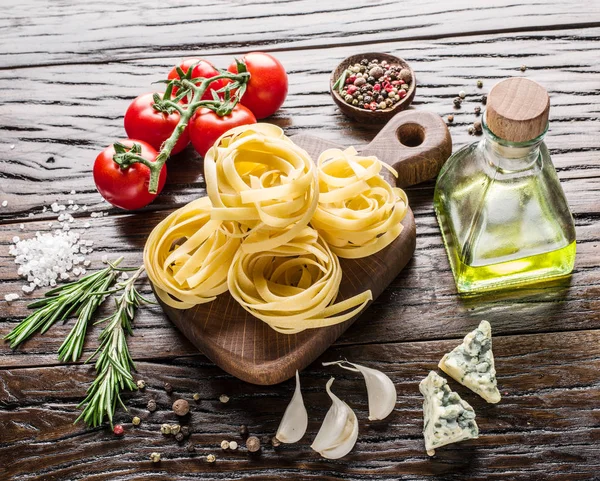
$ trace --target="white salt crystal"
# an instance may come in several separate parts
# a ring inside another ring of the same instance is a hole
[[[103,263],[106,263],[104,264],[108,263],[108,257],[107,255],[103,255],[101,259]]]
[[[73,205],[74,203],[75,202],[71,199],[69,199],[68,202],[69,205]]]
[[[72,206],[72,210],[75,211],[79,210],[79,205],[76,204]]]
[[[53,212],[58,212],[60,210],[58,205],[55,201],[54,203],[52,203],[50,207]]]
[[[91,263],[90,260],[85,260],[83,264],[85,267],[89,267]]]
[[[33,218],[34,216],[34,214],[33,213],[29,213],[28,216],[29,218]]]
[[[19,226],[20,230],[24,230],[25,227],[23,223],[22,222]]]
[[[76,191],[75,190],[71,190],[70,193],[71,195],[75,195],[76,193]]]
[[[47,211],[47,207],[45,206],[43,206],[42,209],[42,213],[45,213]]]
[[[2,201],[1,205],[3,206],[1,207],[6,207],[8,205],[8,201],[7,200],[3,200],[5,201]]]
[[[91,223],[87,222],[84,224],[84,228],[90,228],[90,224]]]
[[[11,302],[19,298],[19,294],[15,293],[8,293],[10,294],[6,294],[5,297],[6,302]]]
[[[18,241],[19,243],[20,238],[18,236],[14,236],[12,239],[12,241],[15,245]]]

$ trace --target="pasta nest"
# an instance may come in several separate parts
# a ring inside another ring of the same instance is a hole
[[[397,173],[394,169],[373,156],[367,157],[359,156],[353,147],[343,150],[337,149],[330,149],[323,152],[318,159],[319,195],[318,205],[310,224],[317,230],[338,257],[355,259],[369,256],[383,249],[399,236],[403,228],[402,221],[407,213],[408,201],[405,193],[402,189],[392,187],[380,174],[383,165],[397,177]]]
[[[213,205],[211,219],[219,221],[237,221],[248,230],[241,249],[246,253],[268,251],[284,244],[297,236],[310,221],[317,206],[318,192],[316,167],[307,152],[296,145],[275,125],[260,123],[234,128],[223,134],[205,156],[204,164],[207,193]]]
[[[342,278],[342,270],[338,259],[315,229],[305,226],[293,239],[284,245],[262,252],[246,252],[242,249],[238,250],[229,269],[228,280],[229,292],[243,308],[279,332],[289,334],[297,333],[306,329],[323,327],[341,323],[351,318],[363,309],[372,298],[372,292],[368,290],[349,299],[335,303]]]
[[[203,197],[188,204],[172,213],[155,227],[149,236],[144,249],[144,265],[149,278],[154,285],[156,294],[166,304],[177,309],[185,309],[214,300],[216,296],[227,291],[227,275],[236,251],[240,248],[243,231],[237,222],[225,222],[211,219],[211,203],[209,197]]]

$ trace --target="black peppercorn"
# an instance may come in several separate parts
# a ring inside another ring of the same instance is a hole
[[[273,438],[272,436],[271,443],[274,448],[280,447],[279,446],[281,445],[281,441],[274,436]]]
[[[367,78],[367,82],[372,85],[376,82],[376,79],[374,77],[370,76]]]
[[[249,431],[246,425],[241,425],[240,428],[240,436],[243,438],[247,437],[249,433]]]
[[[172,393],[173,389],[172,385],[168,382],[164,384],[164,389],[167,393],[168,394]]]
[[[488,104],[487,103],[487,95],[483,95],[481,99],[481,103],[484,105]]]
[[[381,92],[381,98],[382,96],[384,100],[387,99],[388,95],[388,92],[384,90],[382,91]]]
[[[148,411],[152,412],[156,411],[157,407],[155,400],[152,399],[148,401],[147,406]]]
[[[385,100],[383,96],[381,95],[380,94],[377,98],[377,102],[379,103],[384,101]]]
[[[360,61],[360,64],[366,67],[369,63],[368,59],[365,58]]]
[[[453,101],[454,105],[456,108],[460,108],[460,107],[462,103],[462,99],[460,97],[456,97]]]
[[[365,85],[360,88],[360,92],[363,94],[367,93],[369,90],[369,89],[367,85]]]
[[[367,95],[365,95],[363,101],[363,103],[368,104],[366,103],[370,103],[373,100],[371,96]]]
[[[364,106],[364,102],[360,101],[358,104],[358,106],[359,108],[363,108]]]
[[[188,437],[190,433],[190,428],[187,426],[182,426],[180,432],[186,437]]]
[[[187,451],[191,453],[195,452],[195,448],[194,444],[190,442],[191,443],[188,443],[186,447]]]
[[[474,112],[476,116],[479,116],[481,112],[481,107],[477,106],[474,108]]]
[[[175,438],[178,442],[182,442],[183,441],[185,437],[182,432],[180,432],[176,434]]]

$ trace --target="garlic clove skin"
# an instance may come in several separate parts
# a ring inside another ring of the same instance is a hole
[[[299,441],[305,434],[308,426],[308,417],[301,392],[299,374],[296,370],[296,386],[294,394],[290,402],[285,411],[279,426],[275,437],[282,443],[294,443]]]
[[[326,415],[322,425],[313,442],[311,448],[327,459],[338,459],[344,456],[350,452],[356,443],[358,435],[358,421],[354,412],[348,405],[331,392],[330,388],[335,378],[331,378],[326,385],[326,390],[332,401],[332,405]]]
[[[367,389],[368,396],[369,414],[368,419],[372,421],[385,419],[393,410],[396,404],[397,398],[397,391],[391,379],[381,371],[346,361],[334,361],[336,362],[323,363],[323,366],[335,365],[354,372],[360,372],[364,377]],[[352,368],[348,367],[343,364],[344,362],[354,367]]]

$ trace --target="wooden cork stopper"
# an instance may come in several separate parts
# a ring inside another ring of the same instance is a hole
[[[546,130],[548,121],[550,102],[549,96],[545,88],[536,82],[526,78],[508,78],[494,85],[488,95],[486,113],[486,122],[489,129],[498,137],[511,142],[522,142],[534,139],[540,135]]]

